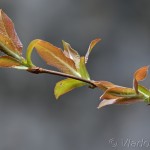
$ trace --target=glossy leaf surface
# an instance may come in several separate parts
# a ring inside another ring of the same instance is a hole
[[[64,52],[65,56],[66,56],[74,61],[76,68],[79,68],[80,60],[80,56],[77,51],[74,50],[70,45],[70,44],[64,41],[61,42],[63,42]]]
[[[80,81],[68,78],[64,80],[58,82],[55,87],[54,92],[56,99],[57,99],[62,95],[76,88],[86,85],[85,83]]]
[[[8,67],[12,68],[17,66],[21,66],[21,65],[18,61],[13,58],[9,56],[1,56],[0,59],[0,67]]]
[[[1,50],[7,53],[7,51],[10,51],[8,50],[12,51],[17,54],[21,55],[23,45],[22,47],[22,44],[19,39],[15,30],[14,25],[11,19],[1,10],[0,11],[0,46]]]
[[[63,72],[69,74],[80,77],[80,75],[77,71],[75,65],[75,64],[72,59],[69,58],[65,56],[61,49],[56,47],[56,46],[53,45],[48,42],[41,40],[40,40],[34,45],[38,53],[44,61],[48,62],[46,63],[57,68]]]

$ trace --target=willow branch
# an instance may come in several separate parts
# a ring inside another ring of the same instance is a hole
[[[70,78],[84,82],[90,85],[91,88],[95,88],[97,86],[91,81],[93,80],[88,80],[78,77],[68,74],[67,74],[60,72],[46,69],[38,67],[32,67],[34,68],[29,68],[27,71],[31,73],[38,74],[44,73],[49,74],[51,74],[64,77]]]

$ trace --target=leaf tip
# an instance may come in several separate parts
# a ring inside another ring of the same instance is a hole
[[[67,41],[62,40],[62,43],[65,50],[69,44],[70,43],[65,42]]]
[[[97,42],[99,42],[103,39],[99,38],[96,38],[95,41]]]
[[[86,54],[85,57],[85,63],[87,63],[89,55],[94,47],[95,47],[96,44],[102,40],[99,38],[95,38],[97,39],[92,40],[90,44]]]
[[[66,43],[63,39],[62,42],[63,44]]]
[[[54,89],[54,94],[57,101],[61,95],[58,93],[57,86],[57,82],[56,85]]]
[[[115,104],[116,103],[116,99],[112,99],[108,100],[104,99],[105,100],[102,100],[97,108],[99,109],[103,107],[108,105]]]
[[[55,94],[56,101],[57,100],[58,100],[60,96]]]

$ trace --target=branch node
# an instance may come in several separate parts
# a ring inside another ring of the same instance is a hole
[[[40,68],[38,67],[31,67],[33,68],[29,68],[27,71],[35,74],[39,74],[40,72]]]

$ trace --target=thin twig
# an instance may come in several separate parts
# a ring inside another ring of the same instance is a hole
[[[88,80],[78,77],[68,74],[67,74],[60,72],[46,69],[38,67],[34,67],[30,68],[26,71],[37,74],[43,73],[56,75],[64,77],[70,78],[81,81],[87,83],[91,85],[90,88],[94,88],[97,86],[91,81],[93,80]]]

